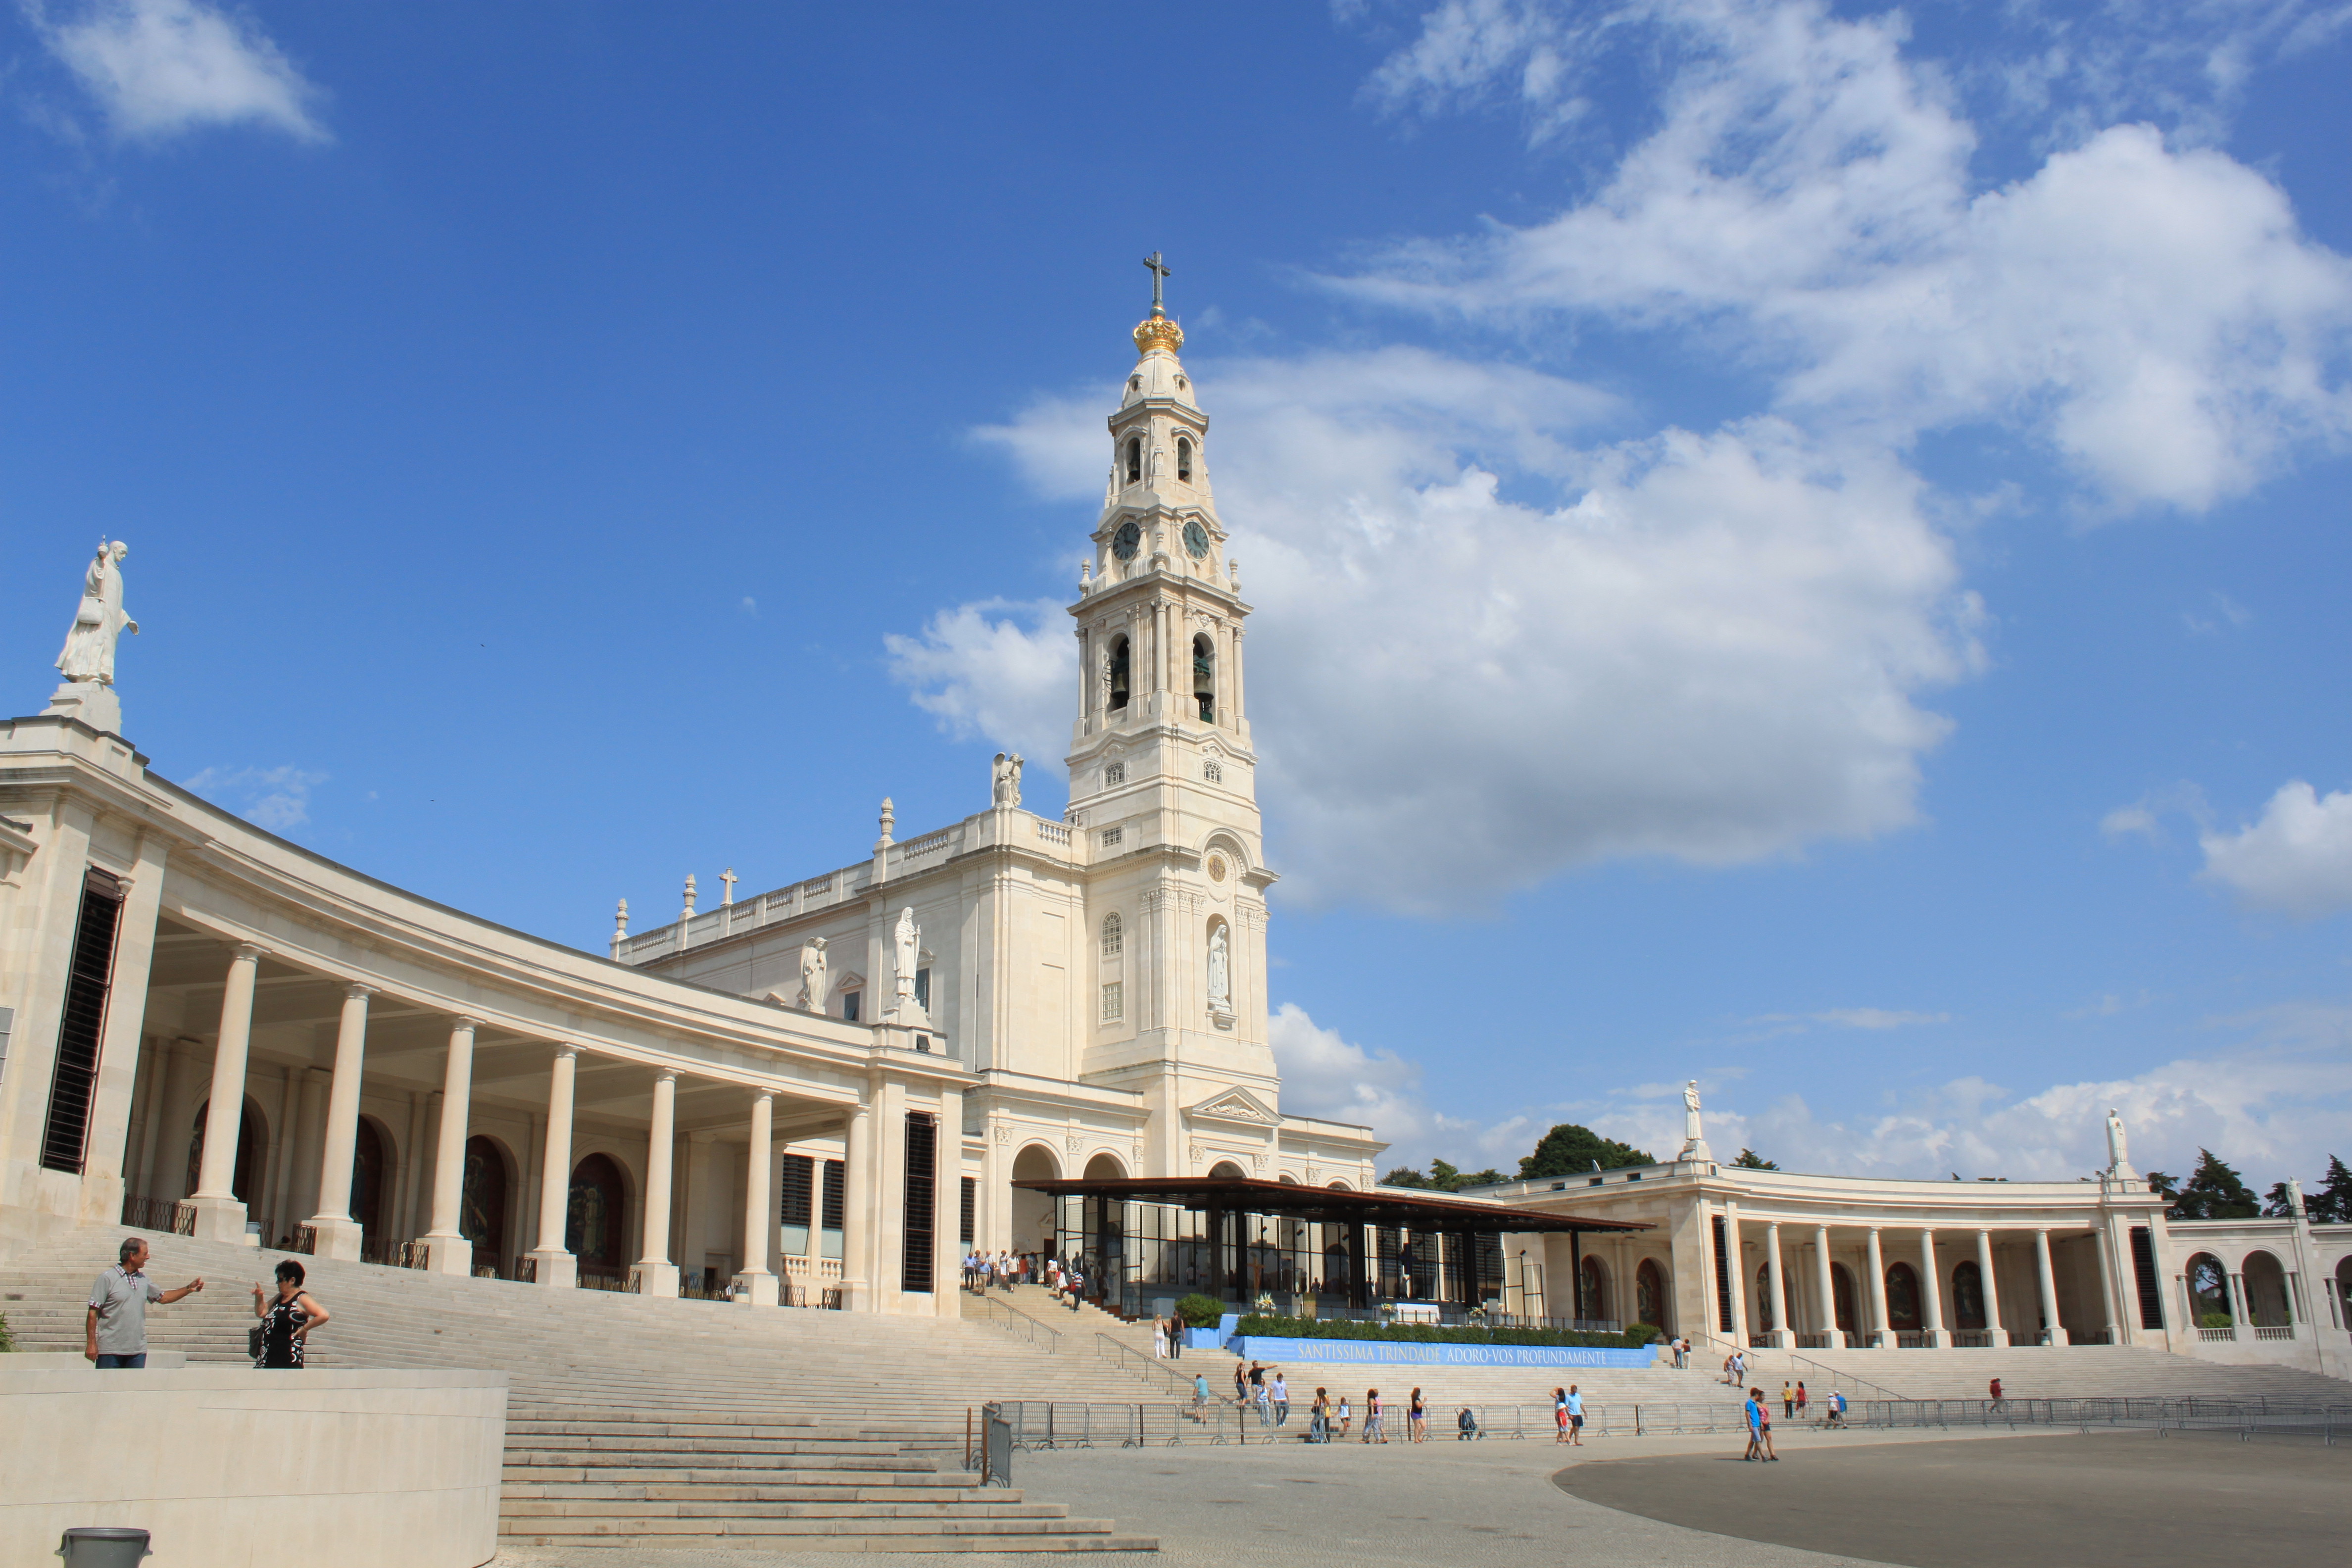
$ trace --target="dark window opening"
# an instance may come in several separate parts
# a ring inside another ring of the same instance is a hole
[[[845,1227],[845,1164],[842,1161],[829,1160],[824,1163],[823,1180],[822,1229],[842,1231]]]
[[[1129,640],[1124,637],[1115,639],[1112,647],[1109,675],[1108,706],[1113,710],[1122,710],[1129,704],[1130,685],[1130,662]]]
[[[977,1178],[964,1177],[961,1181],[960,1240],[966,1247],[972,1247],[976,1238],[976,1209]]]
[[[1139,439],[1131,437],[1127,443],[1125,448],[1126,484],[1133,485],[1139,482],[1142,476],[1142,450]]]
[[[109,874],[90,868],[86,875],[68,974],[42,1145],[41,1165],[52,1171],[79,1173],[83,1170],[92,1095],[106,1013],[121,898],[121,885]]]
[[[926,966],[918,969],[914,981],[914,996],[918,1006],[928,1011],[930,1005],[930,969]]]
[[[811,1226],[814,1192],[814,1161],[811,1156],[786,1154],[782,1162],[779,1219],[780,1226],[804,1227]]]
[[[2164,1327],[2161,1298],[2149,1227],[2135,1226],[2130,1229],[2130,1242],[2142,1329],[2161,1331]]]
[[[925,1112],[908,1112],[905,1121],[904,1215],[901,1289],[926,1293],[932,1289],[936,1200],[937,1125],[935,1118]]]
[[[1177,459],[1177,478],[1181,482],[1192,483],[1193,476],[1193,447],[1189,438],[1180,437],[1176,445]]]
[[[1194,637],[1192,661],[1193,694],[1201,721],[1209,723],[1215,722],[1214,647],[1205,633]]]
[[[1729,1264],[1726,1218],[1717,1215],[1712,1220],[1715,1283],[1719,1332],[1727,1335],[1734,1332],[1734,1312],[1732,1292],[1734,1281]]]
[[[843,1018],[846,1021],[855,1023],[859,1020],[861,992],[850,991],[844,994],[843,1000]]]

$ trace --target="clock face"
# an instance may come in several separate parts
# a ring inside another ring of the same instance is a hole
[[[1121,561],[1132,560],[1137,554],[1139,545],[1139,529],[1130,521],[1122,524],[1117,531],[1112,542],[1113,553]]]
[[[1197,560],[1206,556],[1210,547],[1210,539],[1202,523],[1196,520],[1187,523],[1183,532],[1183,539],[1187,549],[1192,557]]]

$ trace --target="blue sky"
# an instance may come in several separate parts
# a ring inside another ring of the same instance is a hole
[[[2347,331],[2352,331],[2352,16],[2342,4],[1836,6],[1726,0],[1090,8],[404,7],[51,0],[0,17],[0,593],[20,712],[40,706],[82,562],[100,533],[130,540],[125,726],[160,770],[332,857],[497,921],[594,947],[624,895],[644,923],[671,915],[686,872],[764,889],[862,856],[885,794],[909,833],[979,808],[998,745],[1029,753],[1032,805],[1058,810],[1071,653],[1061,614],[1100,489],[1102,431],[1159,247],[1213,431],[1209,458],[1253,601],[1249,673],[1276,889],[1277,1040],[1289,1110],[1372,1120],[1407,1158],[1508,1163],[1564,1118],[1669,1152],[1683,1078],[1701,1079],[1718,1148],[1749,1142],[1790,1168],[1923,1175],[2075,1175],[2096,1163],[2103,1110],[2123,1108],[2141,1165],[2180,1170],[2210,1144],[2263,1186],[2352,1150],[2352,760]]]

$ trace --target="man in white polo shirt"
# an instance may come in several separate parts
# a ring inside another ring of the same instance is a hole
[[[143,1272],[149,1251],[143,1239],[131,1237],[120,1244],[119,1263],[98,1277],[91,1290],[86,1324],[86,1357],[100,1370],[144,1368],[146,1357],[145,1310],[148,1302],[172,1303],[205,1288],[201,1277],[176,1289],[162,1290]]]

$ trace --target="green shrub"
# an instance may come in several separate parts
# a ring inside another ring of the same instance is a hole
[[[1645,1347],[1656,1331],[1646,1325],[1634,1325],[1633,1331],[1621,1334],[1564,1331],[1441,1325],[1426,1323],[1380,1323],[1342,1321],[1307,1320],[1255,1313],[1242,1317],[1237,1330],[1241,1334],[1276,1337],[1416,1342],[1623,1349]]]
[[[0,1353],[14,1352],[16,1349],[8,1327],[5,1314],[0,1314]]]
[[[2231,1314],[2221,1311],[2210,1311],[2201,1315],[2199,1320],[2199,1327],[2208,1329],[2228,1329],[2233,1327],[2234,1321]]]
[[[1181,1298],[1176,1304],[1176,1314],[1189,1326],[1198,1328],[1213,1328],[1218,1324],[1224,1311],[1223,1304],[1216,1299],[1199,1293],[1192,1293]]]
[[[1629,1346],[1643,1346],[1663,1342],[1664,1338],[1663,1331],[1656,1326],[1642,1322],[1636,1322],[1626,1326],[1625,1338]]]

